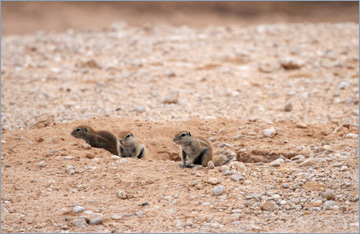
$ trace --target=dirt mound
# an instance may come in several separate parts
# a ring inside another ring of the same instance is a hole
[[[353,212],[357,212],[358,196],[356,184],[345,182],[350,175],[355,176],[358,166],[357,149],[358,139],[347,138],[348,133],[358,133],[358,126],[343,126],[338,124],[302,126],[297,123],[281,121],[272,123],[226,119],[203,120],[195,119],[184,122],[155,122],[127,119],[97,118],[53,125],[34,129],[8,131],[2,132],[2,161],[1,165],[2,181],[2,232],[54,232],[58,231],[85,232],[141,232],[208,231],[215,232],[262,231],[279,230],[279,222],[284,226],[281,230],[302,231],[332,231],[332,225],[309,226],[308,222],[321,223],[328,217],[337,217],[338,221],[354,223]],[[184,169],[179,167],[179,147],[172,142],[173,134],[180,129],[186,129],[210,139],[216,153],[233,150],[240,161],[264,163],[229,164],[231,173],[227,175],[217,169]],[[88,124],[98,129],[107,129],[116,132],[126,128],[132,130],[147,146],[148,156],[145,160],[112,158],[110,153],[104,150],[95,148],[83,148],[84,141],[71,137],[70,132],[77,124]],[[339,210],[322,210],[326,215],[321,220],[312,208],[314,199],[321,198],[320,194],[328,188],[335,189]],[[259,208],[261,196],[270,197],[277,195],[281,197],[279,204],[285,199],[287,206],[281,205],[285,211],[274,208],[277,215],[269,220],[269,211],[262,212]],[[77,227],[74,220],[84,217],[90,220],[100,215],[105,223],[101,227],[86,224],[82,227]],[[312,160],[311,165],[320,173],[309,180],[310,172],[306,166],[301,166],[305,159]],[[224,186],[225,190],[220,197],[212,195],[217,183]],[[271,138],[264,137],[262,130],[272,127],[277,131]],[[278,157],[286,160],[278,167],[274,167],[267,163]],[[335,164],[334,160],[341,162],[341,166],[347,166],[347,173],[341,172],[341,168],[329,166],[329,162]],[[282,220],[297,220],[300,218],[305,221],[293,227],[289,221],[285,226]],[[79,214],[73,211],[75,206],[83,207],[87,210]],[[299,207],[294,193],[301,194],[303,201]],[[352,224],[341,229],[348,232],[356,231]],[[285,161],[295,155],[304,155],[292,161]],[[124,191],[122,199],[117,197],[119,190]],[[348,152],[348,156],[343,156],[334,152]]]

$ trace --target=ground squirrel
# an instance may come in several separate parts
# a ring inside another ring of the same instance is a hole
[[[207,166],[209,161],[213,161],[215,166],[223,165],[231,160],[225,156],[218,156],[213,160],[213,154],[211,145],[205,138],[201,137],[193,137],[189,131],[182,131],[177,133],[173,139],[175,143],[182,146],[182,151],[181,162],[180,167],[186,167],[190,168],[192,163],[204,166],[205,167]],[[188,162],[185,161],[187,155],[189,159]]]
[[[120,155],[123,157],[128,157],[141,158],[145,158],[146,152],[145,145],[141,143],[140,139],[135,138],[133,134],[131,132],[127,131],[123,131],[117,136],[119,137],[120,147]]]
[[[84,140],[93,147],[100,148],[102,148],[110,152],[115,155],[120,155],[119,144],[118,138],[112,133],[107,131],[96,131],[89,126],[83,125],[82,125],[75,128],[74,129],[71,133],[71,135],[77,138],[83,139]]]

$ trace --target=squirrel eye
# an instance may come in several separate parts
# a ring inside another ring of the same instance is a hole
[[[180,135],[182,136],[180,137],[185,137],[187,135],[184,133]]]
[[[129,138],[130,136],[130,134],[127,134],[126,138]]]
[[[78,128],[77,127],[76,132],[78,132],[82,129]]]

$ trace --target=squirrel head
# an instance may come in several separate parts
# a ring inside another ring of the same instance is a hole
[[[178,132],[173,139],[173,141],[177,144],[183,145],[187,145],[191,143],[193,139],[191,133],[188,131],[180,131],[182,132]]]
[[[134,143],[135,141],[134,135],[129,131],[124,131],[120,133],[119,134],[118,136],[120,144],[126,146],[126,145],[130,145]]]
[[[73,131],[71,133],[72,136],[78,138],[85,139],[88,135],[94,131],[90,126],[82,125],[80,125],[73,129]]]

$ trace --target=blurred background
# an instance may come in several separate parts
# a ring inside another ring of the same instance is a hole
[[[1,30],[2,36],[8,35],[33,33],[40,30],[59,32],[64,31],[70,28],[79,30],[86,29],[97,29],[105,27],[116,21],[124,21],[131,25],[141,25],[145,23],[171,25],[188,25],[194,27],[203,27],[209,25],[252,25],[266,23],[293,22],[332,22],[345,21],[358,22],[359,16],[358,2],[345,2],[339,1],[337,2],[1,2],[1,9],[2,25]]]

